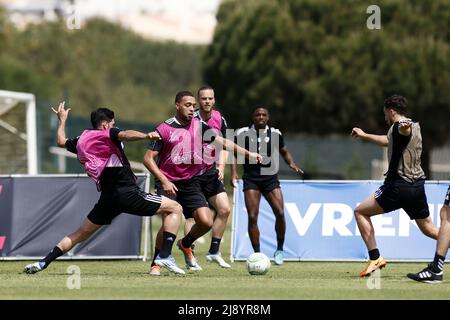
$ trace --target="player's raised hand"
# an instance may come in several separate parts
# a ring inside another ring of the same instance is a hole
[[[152,141],[156,141],[161,140],[161,138],[158,132],[154,131],[152,132],[147,133],[147,139],[151,140]]]
[[[407,118],[400,120],[399,123],[400,128],[405,129],[406,129],[410,128],[413,123],[412,119],[408,118]]]
[[[62,121],[62,122],[67,120],[69,111],[72,109],[70,108],[67,109],[67,110],[63,107],[65,107],[65,101],[62,101],[57,108],[57,110],[56,111],[53,107],[51,108],[54,113],[56,113],[59,120]]]
[[[355,127],[352,129],[351,136],[354,138],[360,138],[365,135],[365,132],[361,129],[357,127]]]
[[[412,119],[406,118],[399,121],[399,125],[398,129],[399,133],[405,136],[409,136],[411,132],[411,127],[413,123]]]

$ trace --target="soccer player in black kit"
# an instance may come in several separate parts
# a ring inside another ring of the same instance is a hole
[[[277,238],[277,249],[274,254],[274,260],[275,264],[279,265],[283,264],[284,258],[283,249],[286,227],[284,212],[283,196],[277,174],[279,160],[278,153],[280,154],[291,169],[297,173],[304,174],[303,170],[296,165],[291,154],[284,143],[283,136],[279,130],[268,125],[269,117],[269,111],[264,107],[258,107],[253,114],[253,124],[249,126],[237,129],[235,138],[237,144],[247,149],[263,155],[263,159],[262,163],[252,163],[246,160],[244,164],[243,188],[248,217],[248,231],[251,243],[255,252],[260,252],[259,229],[257,224],[261,194],[263,195],[270,205],[275,215],[276,220],[275,227]],[[239,178],[237,174],[237,164],[234,160],[231,166],[231,183],[234,187],[235,181]]]
[[[375,238],[374,229],[371,220],[372,216],[389,212],[403,208],[412,221],[414,219],[422,233],[434,239],[438,238],[438,229],[431,220],[424,185],[426,177],[421,166],[422,138],[419,124],[406,117],[407,111],[407,101],[405,97],[398,95],[393,95],[385,100],[383,109],[386,121],[390,127],[386,135],[379,135],[369,134],[356,127],[352,129],[351,136],[389,148],[388,153],[389,164],[384,183],[378,190],[355,208],[354,213],[360,233],[368,249],[369,259],[364,270],[359,273],[361,277],[369,276],[373,272],[386,266],[386,262],[378,250]]]

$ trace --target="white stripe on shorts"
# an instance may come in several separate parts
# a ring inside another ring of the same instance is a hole
[[[376,198],[378,198],[383,192],[382,187],[381,187],[375,191],[374,196]]]
[[[161,197],[156,195],[146,194],[144,197],[145,200],[152,202],[160,203],[162,202],[162,198]]]

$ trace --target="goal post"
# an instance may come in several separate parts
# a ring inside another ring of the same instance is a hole
[[[2,131],[12,135],[17,138],[24,141],[26,145],[26,153],[25,155],[27,164],[26,167],[26,173],[33,175],[38,174],[37,151],[36,113],[36,102],[34,94],[30,93],[12,91],[0,90],[0,131]],[[6,116],[23,103],[25,106],[25,116],[22,124],[18,119],[17,123],[11,123]],[[17,172],[0,172],[11,174]]]

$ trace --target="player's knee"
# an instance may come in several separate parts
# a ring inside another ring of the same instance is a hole
[[[424,234],[429,237],[433,239],[437,239],[438,237],[438,229],[435,230],[431,228],[424,230]]]
[[[203,232],[208,232],[212,227],[213,223],[209,221],[199,221],[194,224],[198,227],[197,228]]]
[[[181,217],[183,211],[182,206],[178,203],[174,201],[174,204],[172,206],[172,212],[175,214],[179,215]]]
[[[93,232],[86,228],[80,228],[78,231],[71,235],[69,237],[72,242],[77,243],[85,240],[89,238]]]
[[[77,242],[81,242],[86,240],[90,237],[91,233],[83,233],[85,234],[80,235]]]
[[[250,215],[249,214],[248,219],[249,226],[254,226],[256,225],[257,227],[257,215]]]
[[[206,230],[210,230],[212,228],[213,224],[213,220],[211,219],[205,219],[201,221],[202,228]]]
[[[437,239],[438,235],[439,229],[431,223],[426,223],[421,229],[422,233],[427,236],[434,239]]]
[[[172,214],[181,216],[182,212],[182,208],[180,204],[178,202],[171,200],[163,207],[165,208],[161,208],[164,214]]]
[[[211,215],[212,214],[196,214],[198,215],[194,215],[195,225],[203,231],[207,231],[211,229],[213,224],[213,219]]]
[[[284,218],[284,211],[282,210],[275,210],[274,213],[277,219],[278,218]]]
[[[365,216],[363,211],[357,208],[354,211],[354,215],[355,219],[357,222],[361,222],[365,220]]]
[[[231,210],[228,206],[227,208],[223,208],[217,211],[217,215],[220,217],[224,218],[228,218],[231,212]]]
[[[88,237],[94,233],[97,229],[97,228],[90,225],[84,225],[78,230],[82,235],[83,236]]]

